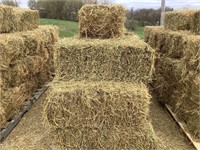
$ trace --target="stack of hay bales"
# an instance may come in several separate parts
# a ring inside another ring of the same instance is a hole
[[[200,57],[200,38],[199,34],[200,20],[199,21],[200,14],[200,10],[185,10],[183,11],[179,11],[169,12],[165,14],[165,23],[164,27],[145,27],[145,41],[151,45],[152,47],[156,49],[158,57],[156,60],[155,68],[154,85],[154,90],[159,100],[171,106],[173,110],[177,115],[181,122],[185,122],[187,130],[189,131],[195,140],[200,140],[200,123],[199,119],[200,113],[199,109],[200,109],[199,97],[200,87],[199,63]]]
[[[0,23],[0,89],[0,128],[5,127],[7,120],[11,119],[20,111],[26,99],[30,98],[35,89],[41,87],[46,81],[50,80],[52,74],[53,68],[53,64],[52,64],[54,48],[53,47],[54,43],[58,40],[58,32],[56,27],[50,26],[38,26],[39,22],[39,16],[37,11],[33,11],[28,9],[24,9],[16,8],[0,5],[0,15],[3,19]]]
[[[121,11],[121,6],[91,5],[85,5],[80,11],[79,15],[80,21],[80,29],[87,28],[87,33],[92,30],[92,34],[86,34],[78,37],[62,39],[56,45],[55,57],[56,75],[55,79],[51,86],[44,111],[47,121],[51,128],[51,132],[59,146],[69,149],[138,149],[142,150],[151,149],[157,149],[158,145],[157,138],[153,130],[149,117],[149,106],[151,97],[145,84],[150,83],[154,66],[154,50],[147,44],[143,42],[136,36],[129,34],[122,33],[124,26],[120,28],[108,25],[105,29],[101,28],[97,31],[92,29],[100,27],[120,16],[124,17],[125,11]],[[107,14],[105,22],[94,19],[99,16],[99,12]],[[111,30],[116,31],[114,37],[119,37],[106,39],[113,36]],[[100,39],[104,34],[107,29],[108,32],[104,39]],[[120,19],[118,24],[124,24],[124,19]],[[89,26],[85,27],[85,24],[92,24],[92,27]],[[85,20],[87,17],[89,20]]]

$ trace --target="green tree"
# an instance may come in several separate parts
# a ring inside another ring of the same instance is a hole
[[[19,1],[15,0],[1,0],[1,3],[5,5],[17,7],[19,6]]]

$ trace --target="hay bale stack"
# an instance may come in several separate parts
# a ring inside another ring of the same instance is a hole
[[[166,29],[175,30],[186,30],[190,31],[195,34],[200,34],[200,10],[181,10],[177,11],[167,12],[165,13],[164,22],[164,26]]]
[[[200,61],[199,53],[200,46],[199,42],[200,40],[200,36],[191,32],[199,33],[199,24],[198,20],[200,11],[193,11],[187,10],[189,11],[178,11],[170,12],[165,14],[165,28],[161,27],[145,27],[145,41],[149,44],[155,49],[157,53],[157,57],[155,63],[155,73],[153,79],[153,90],[159,101],[166,104],[170,105],[174,112],[178,117],[178,119],[186,124],[186,128],[192,135],[194,140],[200,140],[200,136],[199,125],[200,124],[199,117],[200,113],[199,112],[200,108],[199,97],[200,77],[199,75]],[[188,30],[186,31],[177,31],[179,30]]]
[[[8,6],[0,5],[0,34],[3,33],[8,33],[22,31],[32,30],[38,28],[39,24],[39,12],[34,10],[18,8]]]
[[[82,7],[79,12],[79,29],[80,37],[93,38],[97,38],[106,39],[110,38],[119,37],[123,35],[125,30],[124,24],[125,22],[125,9],[120,5],[115,5],[111,6],[107,5],[95,5],[87,4]]]
[[[151,96],[149,95],[148,90],[143,84],[133,84],[117,82],[107,82],[103,81],[99,82],[94,82],[82,81],[76,82],[72,81],[66,82],[58,81],[54,81],[50,88],[44,113],[49,124],[52,130],[52,133],[60,146],[69,149],[138,149],[142,150],[153,149],[157,149],[158,143],[148,117],[149,105]]]
[[[0,94],[1,92],[0,102],[5,111],[4,116],[7,120],[15,116],[19,111],[23,105],[25,100],[31,97],[34,90],[42,85],[46,82],[50,80],[52,73],[53,69],[52,68],[54,48],[53,45],[58,39],[58,32],[56,27],[50,26],[42,26],[38,28],[31,31],[24,32],[20,32],[5,34],[0,34],[0,65],[1,63],[0,70]]]
[[[120,38],[114,39],[107,39],[103,40],[97,39],[88,39],[68,38],[60,40],[56,45],[55,61],[56,71],[56,75],[61,78],[65,80],[70,80],[72,79],[78,81],[84,80],[99,81],[103,80],[110,81],[108,80],[131,82],[141,82],[147,83],[151,82],[154,65],[154,50],[147,44],[140,40],[137,36],[132,35],[128,35]]]

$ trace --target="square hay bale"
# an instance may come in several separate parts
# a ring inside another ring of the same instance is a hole
[[[164,16],[164,26],[166,29],[175,30],[186,30],[191,31],[191,32],[196,34],[200,34],[200,10],[177,10],[179,11],[166,12]]]
[[[39,24],[39,12],[34,10],[18,8],[8,6],[0,5],[0,33],[8,33],[22,31],[32,30],[38,28]]]
[[[118,82],[104,82],[106,81],[94,82],[83,81],[75,82],[74,81],[64,82],[55,80],[51,86],[44,109],[44,114],[47,122],[51,128],[51,132],[55,138],[54,140],[63,148],[72,149],[138,149],[142,150],[153,149],[157,149],[158,144],[156,136],[148,117],[149,107],[151,97],[148,92],[148,90],[144,84],[133,84]]]
[[[79,29],[80,37],[93,38],[97,38],[106,39],[110,38],[119,37],[123,35],[125,31],[125,26],[124,28],[125,20],[125,12],[126,12],[124,7],[120,5],[111,5],[113,6],[105,5],[97,5],[87,4],[82,7],[79,12]]]
[[[159,101],[163,102],[161,103],[166,103],[171,106],[173,110],[177,115],[180,120],[181,121],[186,123],[186,127],[187,129],[191,134],[195,140],[199,140],[200,139],[199,124],[200,123],[199,118],[200,112],[199,114],[200,107],[199,98],[200,76],[197,71],[188,69],[186,66],[187,62],[180,60],[164,57],[160,57],[162,58],[157,58],[155,65],[155,71],[153,83],[153,90]]]
[[[56,75],[60,78],[65,80],[69,80],[73,79],[78,81],[88,79],[86,80],[98,81],[105,80],[110,81],[108,80],[131,82],[139,82],[143,81],[145,83],[151,82],[152,75],[154,68],[154,61],[155,53],[153,49],[149,45],[142,41],[136,36],[132,35],[128,35],[117,39],[106,39],[102,40],[98,39],[88,39],[68,38],[60,40],[55,46],[55,59]]]
[[[199,100],[200,94],[200,75],[196,72],[191,71],[188,74],[182,82],[177,83],[176,88],[171,96],[170,101],[171,101],[171,105],[178,117],[181,121],[185,122],[186,126],[186,128],[191,134],[195,140],[200,141],[200,120],[199,115],[200,117],[200,104]]]
[[[2,108],[2,110],[0,110],[0,119],[2,119],[2,121],[0,124],[0,128],[1,128],[5,127],[7,120],[14,118],[17,113],[19,113],[19,112],[24,104],[24,101],[31,97],[32,93],[37,86],[36,80],[32,79],[26,83],[24,83],[18,86],[10,88],[2,89],[0,89],[0,101]]]
[[[199,42],[200,40],[200,36],[196,36],[184,31],[180,32],[166,30],[162,27],[155,27],[147,26],[149,27],[145,27],[145,42],[146,42],[152,46],[156,51],[162,55],[165,55],[166,57],[179,58],[183,58],[183,57],[189,61],[199,60],[199,53],[200,46]],[[197,65],[198,63],[199,65],[199,61],[195,61],[197,62],[190,62]]]
[[[58,32],[56,27],[46,26],[42,26],[37,29],[30,31],[5,34],[0,34],[0,102],[4,110],[4,115],[1,115],[0,119],[3,118],[4,122],[9,119],[15,116],[19,112],[22,107],[25,100],[31,96],[35,89],[39,87],[43,84],[50,79],[52,71],[54,71],[52,62],[53,60],[54,44],[58,39]]]
[[[0,58],[1,68],[0,66],[1,81],[5,86],[6,87],[12,87],[17,86],[21,84],[25,81],[29,80],[38,73],[44,68],[43,66],[48,64],[49,68],[53,66],[52,62],[54,50],[53,45],[58,39],[58,35],[57,28],[49,26],[41,26],[41,27],[32,31],[15,33],[0,35],[0,54],[1,54]]]

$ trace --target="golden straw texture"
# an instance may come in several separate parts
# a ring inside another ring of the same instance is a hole
[[[132,84],[117,82],[104,82],[106,81],[94,82],[83,81],[75,82],[71,81],[67,82],[55,81],[51,85],[44,111],[44,115],[51,128],[52,134],[54,135],[55,139],[62,148],[73,149],[139,149],[137,150],[157,149],[157,138],[154,132],[148,117],[150,99],[151,97],[148,92],[148,89],[142,84]]]
[[[97,39],[88,39],[68,38],[60,40],[55,46],[56,51],[55,53],[55,57],[56,75],[60,78],[65,80],[69,80],[73,79],[78,81],[87,79],[88,80],[96,81],[107,80],[131,82],[141,82],[147,83],[151,82],[153,70],[154,70],[154,50],[147,44],[140,40],[137,36],[133,35],[129,35],[116,39],[107,39],[103,40]]]
[[[0,5],[0,34],[3,33],[8,33],[22,31],[32,30],[38,28],[39,24],[39,12],[34,10],[18,8],[8,6]]]
[[[164,26],[166,29],[175,30],[186,30],[190,31],[195,34],[200,34],[200,10],[177,10],[179,11],[166,12],[164,18]]]
[[[82,7],[79,12],[79,29],[80,37],[93,38],[99,38],[104,39],[118,37],[124,35],[125,29],[124,25],[125,21],[125,8],[124,8],[120,5],[111,5],[113,6],[105,5],[95,5],[87,4]]]

